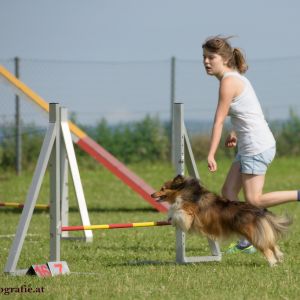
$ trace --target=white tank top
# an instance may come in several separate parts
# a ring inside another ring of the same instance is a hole
[[[232,100],[228,114],[231,118],[231,122],[238,139],[238,152],[240,155],[251,156],[261,153],[275,145],[276,143],[272,133],[264,117],[259,101],[249,80],[237,72],[226,72],[222,79],[229,76],[233,76],[237,77],[243,81],[245,85],[243,92]]]

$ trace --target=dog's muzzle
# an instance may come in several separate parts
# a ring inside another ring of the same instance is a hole
[[[160,195],[162,196],[157,196],[156,193],[152,193],[154,194],[150,194],[152,195],[150,196],[156,200],[156,202],[161,202],[165,201],[166,196]]]

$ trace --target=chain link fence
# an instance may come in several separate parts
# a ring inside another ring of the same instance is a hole
[[[22,81],[48,102],[59,102],[68,108],[69,113],[76,122],[80,124],[93,126],[105,118],[109,124],[116,124],[140,120],[147,115],[158,117],[162,121],[170,121],[171,97],[171,58],[159,61],[113,62],[87,61],[65,61],[26,59],[20,58],[19,63],[19,76]],[[260,100],[267,119],[271,121],[288,119],[290,110],[299,114],[300,76],[300,56],[291,58],[265,59],[248,61],[250,67],[247,76],[252,83]],[[174,89],[175,101],[185,103],[185,118],[188,129],[192,132],[208,132],[211,127],[218,96],[218,83],[216,79],[206,75],[201,60],[191,60],[175,59]],[[6,126],[14,124],[16,111],[14,94],[10,87],[0,81],[0,140]],[[20,112],[23,131],[34,130],[25,124],[36,124],[35,130],[43,130],[47,127],[48,119],[47,114],[30,102],[21,98]],[[0,64],[15,74],[15,59],[0,59]]]
[[[111,124],[142,119],[146,114],[158,116],[162,121],[170,119],[171,60],[135,62],[60,61],[20,59],[19,75],[21,80],[46,100],[50,102],[58,102],[66,106],[81,124],[94,125],[104,117]],[[248,61],[250,66],[247,76],[254,86],[266,115],[269,120],[289,118],[289,108],[298,111],[299,107],[300,79],[300,57],[290,58]],[[185,102],[185,119],[199,122],[212,120],[217,102],[218,90],[218,83],[216,79],[205,75],[201,60],[188,60],[176,59],[175,76],[175,101]],[[15,112],[14,95],[9,88],[1,84],[0,89],[1,106],[0,111],[1,120],[13,121]],[[21,101],[21,114],[24,122],[44,123],[39,111],[25,101]],[[0,63],[14,74],[14,60],[0,60]]]

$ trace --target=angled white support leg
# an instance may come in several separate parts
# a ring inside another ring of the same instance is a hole
[[[33,212],[37,199],[45,173],[50,157],[52,149],[54,145],[55,140],[57,131],[57,123],[50,122],[44,139],[39,157],[30,188],[28,192],[27,196],[18,226],[16,234],[11,248],[9,254],[5,268],[4,272],[12,274],[17,272],[16,268],[20,255],[26,235],[32,216]]]
[[[75,191],[81,217],[82,223],[85,227],[90,225],[90,221],[87,208],[84,194],[76,158],[71,135],[69,128],[67,117],[67,109],[61,106],[61,126],[63,138],[68,158],[70,168],[73,180]],[[84,230],[85,237],[87,242],[92,242],[93,238],[93,234],[91,230]]]
[[[192,149],[188,136],[186,129],[184,124],[183,123],[184,142],[184,149],[185,163],[187,167],[188,172],[191,176],[200,180],[200,176],[197,167],[192,150]]]

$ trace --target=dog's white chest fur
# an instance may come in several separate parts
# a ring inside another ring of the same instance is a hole
[[[175,203],[171,205],[169,210],[168,212],[168,216],[171,221],[172,225],[176,227],[181,229],[182,231],[186,232],[190,229],[192,221],[191,216],[188,215],[182,208],[182,203],[183,201],[181,197],[179,197],[181,196],[177,197]]]

